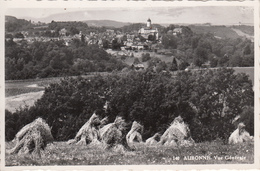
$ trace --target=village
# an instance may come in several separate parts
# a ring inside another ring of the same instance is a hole
[[[111,29],[106,29],[105,32],[91,32],[88,34],[84,34],[80,30],[78,34],[71,35],[67,29],[63,28],[58,31],[58,35],[56,37],[40,36],[36,36],[41,33],[46,32],[50,32],[51,34],[56,32],[56,30],[48,30],[48,25],[41,26],[37,26],[33,27],[35,31],[33,35],[29,35],[29,31],[20,31],[19,36],[13,37],[13,42],[19,42],[23,40],[29,41],[27,43],[32,43],[34,41],[38,41],[47,42],[53,40],[61,40],[65,41],[66,46],[69,46],[73,39],[77,39],[81,40],[82,39],[89,44],[96,44],[106,49],[121,50],[156,50],[156,47],[161,43],[162,39],[160,31],[156,28],[153,27],[150,17],[147,21],[146,26],[139,29],[138,31],[134,30],[131,32],[124,33],[117,30]],[[182,33],[182,28],[175,28],[175,29],[167,31],[171,34],[176,36]],[[119,47],[113,47],[113,41],[121,46]],[[10,39],[7,35],[6,40]]]
[[[146,27],[142,27],[138,30],[133,30],[130,32],[122,32],[117,29],[107,28],[104,32],[100,32],[99,30],[87,33],[84,31],[78,31],[78,33],[73,35],[65,28],[60,29],[57,34],[57,30],[49,30],[49,25],[42,25],[33,27],[33,34],[28,31],[22,31],[15,36],[11,36],[13,41],[20,44],[25,41],[30,44],[36,41],[41,42],[60,41],[64,41],[66,46],[71,46],[71,43],[76,40],[85,42],[88,45],[98,45],[102,49],[103,49],[114,57],[118,59],[123,59],[126,57],[131,57],[133,58],[125,62],[135,68],[135,70],[140,70],[147,68],[147,63],[139,62],[134,62],[134,57],[140,59],[145,55],[147,55],[150,57],[155,57],[166,58],[166,62],[171,62],[174,54],[172,49],[167,49],[163,48],[162,41],[162,37],[161,33],[158,28],[154,27],[150,18],[149,17],[147,21],[144,25]],[[168,31],[167,34],[175,36],[178,36],[182,34],[182,28],[180,27]],[[7,35],[5,40],[11,40]],[[170,57],[167,60],[167,56]]]

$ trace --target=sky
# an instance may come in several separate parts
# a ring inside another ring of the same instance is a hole
[[[170,6],[170,7],[164,6],[166,7],[122,7],[110,8],[106,7],[88,8],[8,8],[4,14],[14,16],[21,19],[26,19],[34,21],[39,21],[48,23],[52,21],[73,21],[96,20],[112,20],[124,22],[135,23],[142,23],[146,22],[148,18],[151,18],[152,23],[163,23],[168,24],[181,23],[190,24],[207,23],[211,23],[215,25],[230,25],[237,24],[240,22],[243,24],[248,24],[252,25],[254,21],[254,17],[253,16],[254,12],[252,7],[246,6],[215,6],[177,7]]]

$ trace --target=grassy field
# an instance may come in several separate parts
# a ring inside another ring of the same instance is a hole
[[[191,25],[189,26],[193,32],[200,34],[207,33],[207,32],[212,33],[212,34],[221,38],[232,38],[230,39],[242,38],[245,36],[248,38],[253,39],[251,38],[254,34],[254,27],[252,26],[235,26],[231,27],[223,26],[213,26],[195,25]]]
[[[244,73],[248,75],[249,75],[250,81],[251,79],[253,84],[254,82],[254,67],[233,67],[233,68],[235,71],[235,73]]]
[[[254,160],[254,146],[252,142],[248,143],[233,145],[226,145],[221,142],[199,143],[191,147],[184,147],[178,148],[159,146],[146,146],[143,144],[136,145],[136,149],[133,151],[119,151],[117,152],[109,150],[105,150],[101,148],[84,146],[68,145],[64,142],[55,142],[47,146],[46,150],[41,153],[43,157],[39,158],[29,155],[11,155],[6,152],[6,166],[50,165],[153,165],[157,164],[162,165],[179,164],[177,165],[196,164],[253,164]],[[6,149],[10,149],[15,145],[11,142],[6,142]]]
[[[45,87],[46,87],[51,83],[59,82],[61,78],[46,78],[44,79],[36,79],[24,80],[6,81],[5,84],[5,109],[9,110],[11,112],[15,112],[15,111],[25,107],[26,106],[32,106],[35,102],[38,99],[42,97]]]
[[[21,80],[17,80],[11,81],[13,80],[7,81],[5,83],[5,97],[13,96],[22,94],[27,93],[42,91],[47,86],[51,83],[59,82],[61,78],[59,77],[55,78],[49,78],[37,79]]]

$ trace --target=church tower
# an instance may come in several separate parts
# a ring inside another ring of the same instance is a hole
[[[150,17],[147,21],[147,27],[150,28],[151,28],[151,21]]]

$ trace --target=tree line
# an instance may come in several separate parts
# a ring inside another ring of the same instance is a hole
[[[223,69],[180,72],[175,76],[163,72],[157,73],[152,70],[148,70],[140,72],[128,71],[118,74],[113,74],[105,77],[101,76],[97,76],[90,78],[85,78],[81,77],[73,78],[66,77],[59,83],[52,84],[46,88],[43,96],[32,107],[19,110],[13,113],[6,111],[6,115],[5,119],[6,129],[5,135],[7,141],[13,139],[16,133],[25,125],[31,122],[38,117],[44,118],[52,129],[52,133],[56,141],[64,141],[73,138],[81,127],[89,118],[94,112],[101,117],[108,116],[109,121],[112,122],[116,116],[122,116],[130,126],[133,121],[140,122],[144,127],[143,138],[146,139],[158,132],[163,133],[167,128],[174,118],[180,115],[189,126],[192,137],[196,142],[211,141],[219,138],[226,141],[231,133],[236,129],[236,124],[231,124],[239,114],[240,118],[237,122],[244,122],[248,131],[253,135],[254,133],[254,94],[252,88],[252,83],[246,74],[234,74],[234,69]],[[107,101],[108,107],[105,111],[103,107]]]
[[[36,41],[29,45],[26,40],[19,44],[10,39],[5,42],[5,76],[6,80],[21,79],[40,78],[62,76],[77,75],[86,74],[89,72],[110,72],[114,70],[120,70],[126,66],[123,62],[117,60],[102,49],[95,45],[88,45],[81,41],[76,39],[72,41],[70,46],[66,46],[64,41],[58,41],[42,42]]]
[[[162,30],[162,44],[164,48],[169,49],[176,49],[178,53],[174,54],[177,58],[190,64],[193,63],[195,66],[200,67],[208,61],[210,67],[245,67],[254,66],[254,43],[248,39],[236,38],[238,39],[216,38],[212,33],[197,34],[193,33],[191,29],[188,27],[173,25],[171,25]],[[176,33],[176,36],[173,35],[172,30],[179,27],[182,29],[182,33]]]

